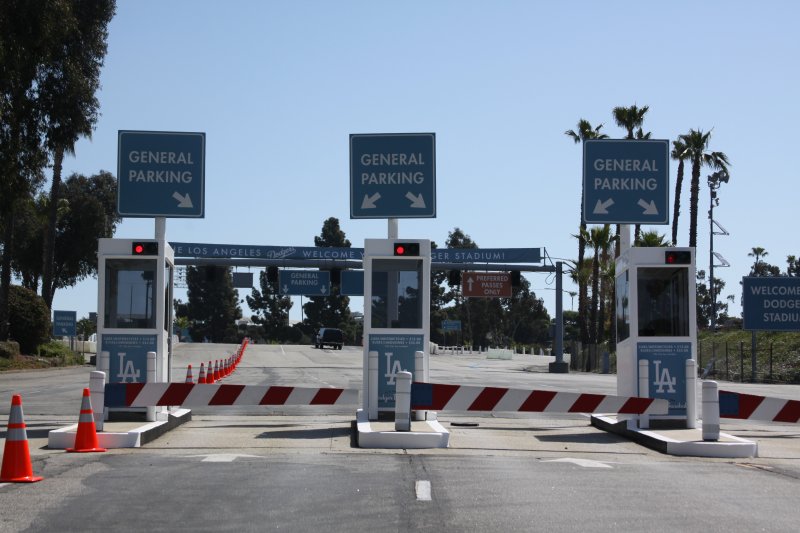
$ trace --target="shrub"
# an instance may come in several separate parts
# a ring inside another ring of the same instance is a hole
[[[9,289],[9,306],[10,332],[11,338],[18,342],[22,354],[35,354],[39,344],[46,342],[49,338],[51,326],[49,311],[43,299],[32,290],[19,286],[11,285]]]
[[[15,357],[20,355],[20,350],[19,343],[12,341],[6,342],[0,342],[0,358],[12,359]]]

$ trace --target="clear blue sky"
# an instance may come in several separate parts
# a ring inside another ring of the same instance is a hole
[[[145,1],[121,0],[110,28],[108,53],[102,73],[101,116],[91,140],[80,140],[64,171],[91,174],[103,169],[117,173],[117,130],[201,131],[207,134],[205,219],[167,219],[167,240],[214,243],[311,246],[325,219],[336,216],[354,247],[362,247],[364,238],[386,237],[386,221],[350,220],[348,138],[351,133],[436,132],[438,218],[399,221],[401,237],[429,238],[442,245],[453,227],[461,227],[481,248],[545,247],[552,258],[575,259],[581,185],[581,149],[563,134],[584,117],[614,138],[625,136],[610,116],[613,106],[650,105],[643,128],[657,138],[673,140],[691,128],[713,131],[710,149],[726,152],[732,162],[730,182],[721,187],[715,217],[732,235],[715,239],[715,249],[730,261],[732,267],[715,271],[727,284],[722,295],[734,294],[739,315],[740,281],[754,261],[746,255],[756,245],[769,251],[766,260],[785,269],[786,254],[800,255],[800,241],[795,232],[797,205],[796,124],[800,123],[798,75],[800,4],[792,1],[554,2],[514,1]],[[80,318],[97,309],[97,282],[93,279],[56,293],[54,309],[77,310]],[[708,270],[708,193],[702,171],[697,267]],[[154,231],[153,219],[124,219],[115,236],[125,238],[150,238]],[[554,313],[554,280],[542,274],[528,274],[533,289]],[[678,245],[688,245],[688,184],[684,190]],[[671,162],[671,188],[677,166]],[[652,227],[669,235],[669,226]],[[299,319],[299,300],[291,312]]]

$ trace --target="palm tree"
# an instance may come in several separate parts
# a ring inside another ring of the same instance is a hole
[[[645,114],[649,111],[649,106],[644,106],[640,108],[635,104],[629,107],[618,106],[613,108],[612,114],[616,124],[620,127],[626,130],[627,134],[625,138],[630,140],[637,139],[650,139],[651,132],[644,133],[642,127]],[[619,256],[619,243],[620,225],[616,225],[616,231],[617,243],[615,255]],[[635,224],[635,240],[638,240],[641,228],[640,224]]]
[[[636,242],[636,246],[643,247],[664,247],[668,246],[666,235],[658,233],[656,230],[652,230],[641,233],[639,240]]]
[[[620,106],[614,107],[612,113],[616,124],[627,131],[626,139],[645,138],[649,138],[650,134],[644,134],[641,129],[645,114],[649,111],[649,106],[638,107],[635,104],[630,107],[624,107]],[[639,129],[636,136],[633,134],[638,127]]]
[[[589,121],[585,119],[580,119],[577,125],[577,130],[568,130],[563,133],[568,136],[577,144],[592,139],[607,139],[608,135],[600,133],[603,123],[593,128]],[[586,315],[586,306],[588,295],[587,281],[578,276],[579,294],[579,301],[578,320],[582,343],[587,344],[589,336]],[[584,221],[584,194],[583,187],[581,187],[580,214],[580,230],[577,236],[579,244],[577,265],[582,265],[585,259],[586,239],[586,225]]]
[[[597,335],[598,344],[606,338],[605,331],[606,303],[607,303],[609,294],[609,286],[614,287],[614,274],[615,266],[614,262],[610,260],[610,249],[615,237],[610,236],[610,227],[606,224],[604,235],[597,235],[601,239],[597,243],[599,250],[600,267],[599,272],[600,277],[599,308],[598,312]],[[611,300],[613,301],[613,297],[614,291],[612,290]]]
[[[672,245],[677,247],[678,222],[680,211],[680,205],[682,185],[684,173],[684,164],[687,156],[686,151],[686,146],[680,138],[672,142],[673,148],[671,154],[671,158],[678,161],[677,175],[675,185],[675,193],[672,226]]]
[[[608,248],[611,240],[610,229],[610,224],[591,228],[589,235],[588,244],[592,246],[594,252],[592,264],[592,294],[590,308],[590,320],[592,327],[590,330],[590,344],[596,344],[599,337],[597,332],[602,332],[602,325],[598,323],[598,306],[600,295],[600,260],[601,251]]]
[[[768,255],[768,252],[762,247],[753,247],[751,252],[747,254],[750,257],[754,257],[755,261],[753,269],[754,272],[758,272],[758,267],[760,259]]]
[[[696,247],[697,233],[697,224],[701,167],[705,165],[717,170],[727,171],[730,163],[726,155],[722,152],[708,152],[711,131],[704,133],[700,130],[692,130],[687,134],[681,135],[680,139],[686,146],[684,153],[686,158],[692,162],[692,175],[690,189],[690,234],[689,247]]]

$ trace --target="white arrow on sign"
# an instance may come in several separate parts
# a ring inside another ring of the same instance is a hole
[[[466,281],[467,281],[468,291],[472,291],[474,281],[472,277],[468,277]]]
[[[424,208],[426,207],[422,193],[415,196],[413,193],[409,192],[405,195],[408,200],[412,202],[410,206],[412,208]]]
[[[659,215],[658,210],[656,204],[652,199],[649,203],[643,199],[638,200],[638,205],[644,209],[643,214],[646,215]]]
[[[381,198],[381,194],[377,192],[371,196],[365,194],[361,207],[361,209],[371,209],[376,208],[375,202]]]
[[[327,289],[326,286],[322,285],[320,288],[320,291],[323,295],[327,293]]]
[[[192,208],[193,206],[188,192],[186,195],[182,195],[175,191],[172,196],[176,200],[179,202],[177,207],[182,208]]]
[[[593,211],[593,214],[608,214],[608,207],[614,204],[614,199],[609,199],[604,202],[603,203],[599,198]]]
[[[282,288],[283,290],[281,291],[285,294],[287,294],[289,289],[288,286],[289,285],[284,284]]]

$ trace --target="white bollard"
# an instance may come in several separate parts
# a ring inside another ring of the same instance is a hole
[[[697,373],[697,364],[695,360],[691,359],[686,361],[686,402],[687,428],[692,429],[697,428]]]
[[[370,351],[368,354],[368,391],[366,392],[368,395],[367,411],[369,420],[378,420],[378,357],[379,355],[377,351]]]
[[[146,382],[152,383],[156,382],[156,361],[157,353],[152,351],[147,353],[147,360],[146,364],[147,374]],[[146,421],[152,422],[156,421],[156,406],[148,406],[146,409]]]
[[[103,372],[107,375],[109,374],[110,364],[110,353],[107,351],[101,351],[98,356],[97,363],[97,370]]]
[[[649,361],[644,359],[638,361],[639,367],[638,390],[638,397],[649,397]],[[649,415],[639,415],[639,428],[644,429],[649,429]]]
[[[402,371],[397,373],[395,378],[396,382],[395,399],[395,431],[410,431],[411,426],[410,421],[411,391],[411,384],[412,374],[407,371]]]
[[[98,431],[103,431],[105,416],[104,394],[105,382],[105,372],[99,371],[90,371],[90,387],[91,402],[96,429]]]
[[[717,382],[713,381],[702,381],[702,437],[704,441],[718,441],[720,432],[719,392]]]

